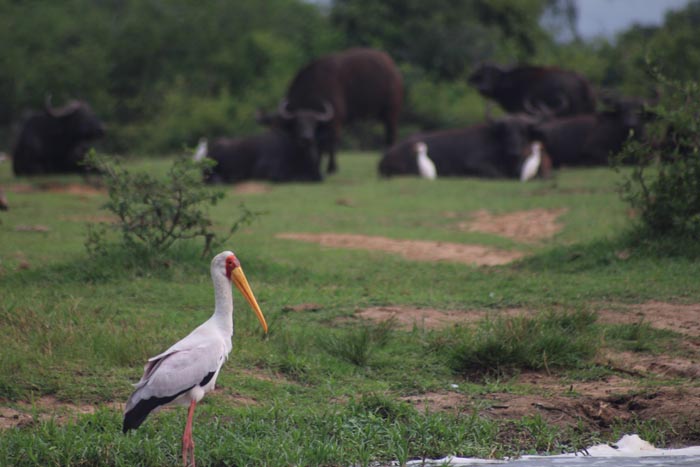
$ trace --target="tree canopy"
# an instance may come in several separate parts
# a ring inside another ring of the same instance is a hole
[[[0,0],[0,39],[4,47],[0,59],[0,149],[10,150],[12,129],[29,109],[39,109],[49,94],[56,105],[73,98],[85,99],[109,125],[108,151],[170,152],[195,143],[200,136],[237,135],[259,131],[253,117],[256,109],[275,106],[298,68],[319,55],[353,46],[370,46],[390,52],[404,73],[407,90],[405,126],[436,127],[469,123],[481,118],[483,101],[464,81],[469,72],[478,62],[555,64],[581,72],[596,84],[630,93],[649,93],[651,84],[643,69],[648,54],[671,76],[694,79],[700,60],[700,40],[695,32],[700,18],[700,1],[692,1],[685,10],[669,14],[660,28],[635,27],[621,34],[613,44],[605,41],[586,43],[578,40],[574,26],[575,8],[570,0],[391,0],[335,0],[328,4],[291,0],[210,0],[202,3],[185,0],[36,0],[29,2]],[[559,30],[571,31],[572,39],[564,43],[557,39]]]

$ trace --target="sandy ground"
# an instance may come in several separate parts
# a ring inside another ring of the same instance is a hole
[[[12,184],[5,187],[5,190],[10,193],[21,193],[44,192],[70,194],[74,195],[87,196],[103,195],[107,193],[106,188],[100,188],[85,184],[73,183],[64,184],[60,183],[46,182],[48,183],[32,184]]]
[[[324,247],[381,251],[400,255],[406,259],[420,261],[448,261],[481,266],[492,266],[506,264],[524,256],[521,252],[487,247],[482,245],[416,240],[394,239],[385,237],[354,234],[320,233],[280,233],[277,238],[317,243]],[[565,213],[567,209],[535,209],[498,215],[494,215],[485,210],[481,210],[471,213],[468,221],[457,222],[457,228],[464,231],[488,233],[509,238],[521,243],[535,243],[552,237],[562,229],[563,225],[558,222],[559,217]],[[443,214],[449,218],[459,218],[459,214],[452,212]]]
[[[494,215],[485,210],[480,210],[473,213],[470,220],[457,223],[459,229],[466,231],[488,233],[510,238],[516,241],[526,243],[535,243],[552,237],[563,228],[563,224],[558,222],[558,218],[568,211],[563,208],[561,209],[535,209],[508,213],[500,215]]]
[[[409,260],[422,261],[446,261],[483,266],[490,266],[506,264],[523,256],[522,252],[497,249],[480,245],[430,241],[393,239],[385,237],[354,234],[345,234],[323,233],[318,234],[306,233],[283,233],[276,235],[277,238],[317,243],[324,247],[354,249],[389,252],[400,255]]]
[[[78,405],[59,401],[53,396],[44,396],[31,402],[18,402],[13,404],[14,407],[4,406],[0,401],[0,429],[29,425],[35,422],[35,415],[41,421],[53,418],[57,422],[62,423],[75,420],[78,415],[85,414],[94,413],[97,407],[86,404],[82,404]]]
[[[235,184],[232,189],[232,192],[236,194],[258,194],[267,193],[271,191],[271,187],[268,183],[248,181],[250,182],[243,182]]]

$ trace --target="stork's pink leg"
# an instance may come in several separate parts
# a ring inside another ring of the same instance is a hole
[[[189,407],[188,415],[183,437],[182,455],[184,467],[195,467],[194,450],[194,442],[192,436],[192,429],[193,417],[196,405],[196,401],[192,400]],[[190,462],[188,465],[188,459]]]

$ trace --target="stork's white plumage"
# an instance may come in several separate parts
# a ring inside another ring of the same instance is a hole
[[[192,421],[196,404],[209,391],[213,389],[220,370],[232,348],[233,322],[233,304],[231,282],[235,284],[250,304],[266,333],[268,328],[265,319],[249,286],[238,259],[231,251],[224,251],[214,257],[211,263],[211,273],[215,294],[215,310],[211,318],[164,352],[149,359],[144,368],[144,372],[140,381],[134,385],[135,389],[127,401],[124,414],[123,432],[138,428],[144,421],[149,413],[163,406],[172,404],[189,405],[189,410],[183,438],[183,465],[194,465],[194,444],[192,438]]]
[[[531,150],[530,154],[523,163],[521,170],[520,180],[524,182],[529,180],[536,176],[539,170],[542,160],[542,143],[536,141],[531,144]]]
[[[421,177],[432,180],[437,177],[437,173],[436,168],[433,162],[429,157],[427,151],[427,145],[423,142],[419,142],[415,144],[416,156],[419,173]]]
[[[200,139],[193,155],[193,159],[195,162],[199,162],[204,159],[207,155],[208,151],[208,142],[206,138],[200,138]]]

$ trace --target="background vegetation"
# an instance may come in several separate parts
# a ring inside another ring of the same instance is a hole
[[[110,152],[151,154],[182,150],[184,145],[193,146],[200,136],[239,135],[258,131],[253,116],[258,107],[275,107],[297,69],[313,57],[347,47],[362,45],[385,49],[397,60],[404,74],[407,91],[404,133],[418,127],[429,128],[463,125],[481,119],[483,100],[463,81],[474,65],[484,59],[508,65],[520,62],[554,64],[581,72],[598,85],[635,95],[650,96],[654,87],[642,69],[645,55],[650,52],[669,75],[677,79],[694,79],[700,63],[700,44],[696,30],[700,17],[700,2],[694,1],[685,10],[670,14],[661,28],[634,27],[612,41],[584,42],[576,39],[575,11],[570,0],[485,0],[424,2],[420,0],[341,0],[313,3],[297,0],[251,0],[196,2],[185,0],[80,0],[19,2],[0,0],[0,43],[4,44],[0,62],[0,149],[10,151],[13,127],[27,110],[40,108],[49,93],[57,104],[74,97],[88,100],[108,125],[108,136],[101,148]],[[365,141],[348,135],[344,143],[354,147]],[[565,42],[557,40],[563,31],[575,39]]]

